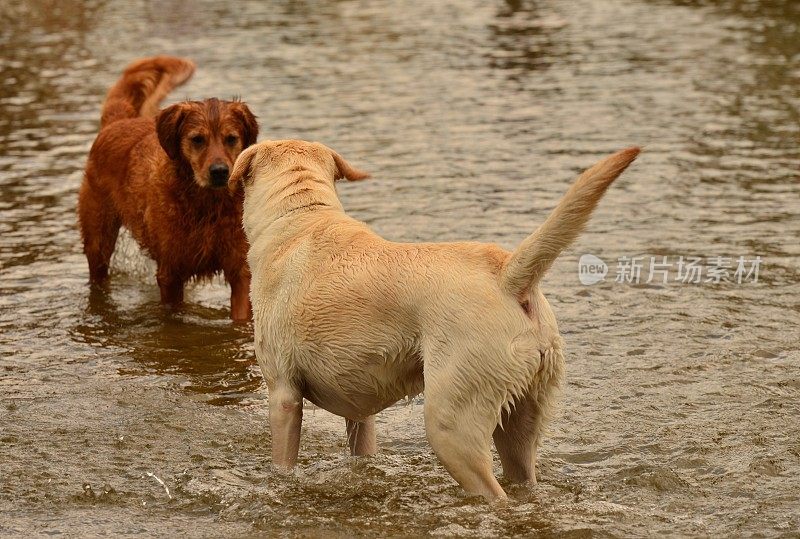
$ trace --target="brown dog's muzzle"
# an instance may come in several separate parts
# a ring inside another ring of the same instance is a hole
[[[224,163],[219,162],[211,165],[209,169],[209,175],[210,185],[215,188],[219,188],[227,186],[229,175],[229,167]]]

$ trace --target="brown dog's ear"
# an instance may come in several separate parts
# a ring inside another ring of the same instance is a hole
[[[181,128],[187,112],[185,107],[180,103],[171,106],[161,111],[156,118],[156,129],[160,144],[171,160],[178,160],[181,156],[181,142],[180,138]]]
[[[234,164],[228,180],[228,188],[231,193],[235,192],[240,184],[248,180],[252,171],[251,170],[252,162],[259,148],[251,146],[240,153]]]
[[[238,119],[242,127],[242,135],[243,149],[255,143],[257,139],[259,128],[256,117],[244,103],[235,100],[232,105],[232,112]]]
[[[353,167],[342,157],[335,151],[331,150],[331,153],[337,168],[337,172],[333,180],[338,180],[344,178],[351,181],[361,180],[369,178],[369,174]]]

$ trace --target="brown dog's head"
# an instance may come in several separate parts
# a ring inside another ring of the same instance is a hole
[[[244,103],[237,101],[223,101],[214,98],[201,101],[188,101],[173,105],[160,112],[156,118],[156,128],[160,144],[171,160],[182,162],[191,168],[195,182],[201,187],[219,188],[227,185],[230,171],[238,155],[246,148],[255,143],[258,133],[258,125],[255,117]]]
[[[272,168],[278,170],[285,170],[291,167],[312,167],[320,169],[328,174],[331,182],[345,178],[352,181],[367,179],[369,174],[357,169],[351,165],[335,151],[320,143],[297,140],[278,140],[276,141],[264,141],[249,148],[240,155],[236,161],[228,183],[229,189],[234,192],[240,183],[247,185],[252,179],[253,173],[260,168]]]

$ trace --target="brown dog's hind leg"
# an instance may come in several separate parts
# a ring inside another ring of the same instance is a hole
[[[113,254],[121,224],[121,219],[106,200],[95,190],[90,187],[86,179],[80,189],[78,209],[79,221],[84,248],[84,252],[89,266],[91,284],[102,284],[108,276],[110,260]]]
[[[373,455],[377,452],[375,425],[375,416],[373,415],[359,422],[346,419],[346,429],[351,455],[356,456],[366,456]]]
[[[303,410],[303,398],[300,391],[287,382],[279,382],[272,385],[269,389],[268,397],[269,403],[269,416],[272,441],[272,456],[273,464],[280,467],[291,468],[295,465],[298,456]]]

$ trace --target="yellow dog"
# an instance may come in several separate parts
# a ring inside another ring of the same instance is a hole
[[[293,467],[299,450],[303,398],[346,419],[352,454],[361,455],[375,452],[374,414],[403,398],[425,391],[424,416],[427,437],[439,460],[466,491],[490,498],[506,497],[492,472],[490,446],[493,438],[507,479],[516,482],[535,481],[536,450],[564,370],[562,342],[553,313],[537,284],[560,253],[578,236],[605,190],[637,156],[639,148],[630,148],[612,155],[582,174],[543,224],[512,253],[487,243],[396,243],[385,240],[345,213],[333,187],[336,179],[358,180],[368,177],[326,146],[297,140],[266,141],[246,149],[236,161],[228,187],[245,186],[244,227],[249,243],[248,261],[252,272],[251,295],[254,311],[256,356],[268,386],[273,463]]]

